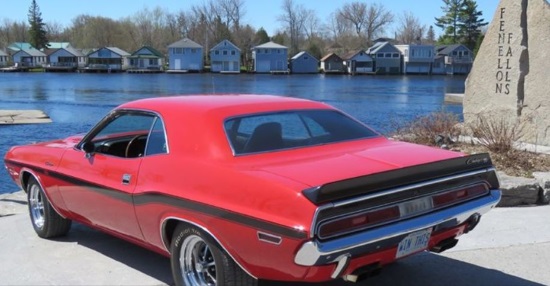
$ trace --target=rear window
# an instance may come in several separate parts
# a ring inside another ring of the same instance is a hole
[[[281,112],[257,114],[231,118],[225,121],[224,126],[232,148],[236,155],[264,152],[319,145],[378,136],[378,134],[355,120],[335,110],[297,110]]]

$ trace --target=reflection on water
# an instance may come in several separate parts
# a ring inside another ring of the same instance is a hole
[[[0,154],[2,158],[10,146],[60,138],[73,134],[86,132],[106,113],[121,103],[137,99],[158,96],[169,96],[181,94],[246,93],[280,95],[311,99],[325,102],[335,106],[382,132],[389,133],[396,122],[408,121],[417,116],[443,109],[460,114],[462,110],[458,105],[445,105],[443,101],[445,93],[463,93],[465,77],[433,76],[367,76],[319,75],[255,75],[183,74],[102,74],[50,73],[0,73],[0,109],[37,109],[45,111],[53,120],[52,124],[0,126]],[[0,193],[15,191],[17,187],[8,180],[7,173],[3,169],[0,173]]]

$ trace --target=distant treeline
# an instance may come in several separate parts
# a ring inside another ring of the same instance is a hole
[[[276,34],[270,35],[262,28],[244,22],[246,13],[245,0],[208,0],[204,4],[191,6],[186,10],[171,12],[159,7],[152,9],[145,8],[133,15],[120,19],[113,19],[101,16],[79,15],[72,19],[71,24],[65,27],[52,19],[44,19],[48,39],[52,42],[70,42],[73,47],[84,49],[112,46],[131,52],[144,45],[151,46],[160,51],[166,53],[168,45],[184,37],[188,37],[204,47],[205,52],[224,39],[228,39],[237,45],[243,52],[243,60],[248,60],[249,52],[252,47],[270,40],[289,47],[290,57],[303,49],[320,59],[330,48],[338,47],[344,53],[361,48],[365,49],[371,46],[376,38],[391,34],[396,43],[405,44],[436,44],[435,35],[432,27],[421,25],[419,19],[409,12],[396,16],[381,4],[358,1],[344,4],[333,12],[328,19],[320,19],[313,10],[297,4],[292,0],[284,0],[277,16],[280,27]],[[0,49],[14,42],[28,42],[29,34],[29,23],[4,19],[0,26]],[[395,31],[387,31],[392,23],[397,23]],[[442,36],[439,40],[449,40]],[[476,2],[471,0],[465,2]]]

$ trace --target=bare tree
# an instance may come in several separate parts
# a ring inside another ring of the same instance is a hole
[[[290,54],[294,54],[298,52],[300,45],[301,38],[303,34],[306,21],[310,15],[314,13],[312,10],[308,10],[303,7],[303,5],[299,5],[295,4],[293,0],[284,0],[282,7],[283,13],[277,18],[280,22],[284,23],[286,32],[288,32],[290,41]]]
[[[423,38],[426,30],[426,26],[421,24],[419,19],[410,11],[405,11],[400,17],[400,25],[396,31],[396,40],[401,43],[406,44],[421,44]]]
[[[392,13],[385,8],[382,4],[373,4],[368,7],[367,13],[366,28],[366,38],[368,47],[372,44],[374,37],[384,33],[386,27],[393,22],[394,18]]]
[[[367,14],[368,7],[366,3],[360,2],[352,2],[344,5],[338,12],[339,16],[346,20],[354,26],[357,36],[361,36],[363,27],[367,24],[368,15]]]
[[[391,12],[387,11],[383,5],[377,4],[368,5],[367,3],[355,1],[357,2],[346,3],[337,13],[342,18],[353,26],[358,37],[365,39],[367,45],[370,46],[374,37],[383,33],[386,27],[393,22],[393,16]]]
[[[235,31],[239,29],[241,25],[241,20],[245,14],[245,8],[244,10],[245,0],[217,0],[217,6],[222,20],[225,25]]]
[[[10,44],[14,42],[26,42],[28,35],[27,30],[28,32],[28,24],[23,21],[18,22],[7,19],[5,19],[0,27],[0,47],[6,47]]]
[[[49,22],[45,24],[45,29],[48,35],[49,40],[54,42],[57,41],[63,41],[65,40],[64,29],[63,25],[57,22]]]

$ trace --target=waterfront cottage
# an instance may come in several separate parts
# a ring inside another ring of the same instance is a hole
[[[354,51],[349,53],[342,58],[343,60],[345,71],[349,74],[363,74],[372,73],[374,70],[374,62],[371,56],[369,56],[366,52],[362,50]]]
[[[472,68],[473,62],[473,52],[465,46],[461,44],[456,44],[454,45],[445,45],[436,47],[437,53],[434,60],[434,64],[432,69],[434,74],[446,74],[450,75],[457,74],[468,74]]]
[[[48,64],[46,70],[73,70],[80,67],[84,67],[86,64],[86,56],[80,51],[70,46],[63,48],[51,48],[46,50],[45,52],[48,56]]]
[[[202,71],[204,66],[203,57],[203,47],[197,43],[193,41],[188,38],[185,38],[173,43],[168,46],[169,71],[176,72],[184,72],[193,71],[198,72]]]
[[[272,42],[267,42],[267,43],[253,47],[252,50],[252,58],[254,62],[254,71],[257,73],[269,73],[288,72],[288,47]]]
[[[344,65],[343,60],[341,57],[334,53],[329,53],[320,60],[320,68],[323,73],[343,73],[344,71]]]
[[[23,49],[16,52],[12,55],[13,60],[16,66],[21,67],[41,67],[47,63],[47,55],[36,49],[32,48],[30,49]]]
[[[160,71],[163,69],[164,63],[164,57],[162,53],[152,47],[148,46],[143,46],[129,56],[129,61],[130,69],[137,70]]]
[[[296,74],[313,73],[319,73],[319,60],[307,52],[306,51],[302,51],[291,58],[290,63],[290,68],[291,72]]]
[[[115,47],[104,47],[99,49],[88,54],[88,65],[86,70],[117,72],[125,70],[128,68],[129,62],[128,58],[130,55],[129,53],[119,48]]]
[[[371,47],[367,51],[374,61],[374,69],[377,74],[401,74],[401,52],[395,46],[388,42],[377,42]]]
[[[0,49],[0,67],[5,67],[7,66],[9,61],[9,57],[7,53],[3,50]]]
[[[435,51],[435,47],[432,45],[396,45],[395,47],[401,52],[403,59],[403,74],[431,74],[432,66],[434,62]]]
[[[218,73],[239,73],[241,64],[241,50],[234,44],[228,40],[223,40],[215,46],[210,50],[211,72]]]

